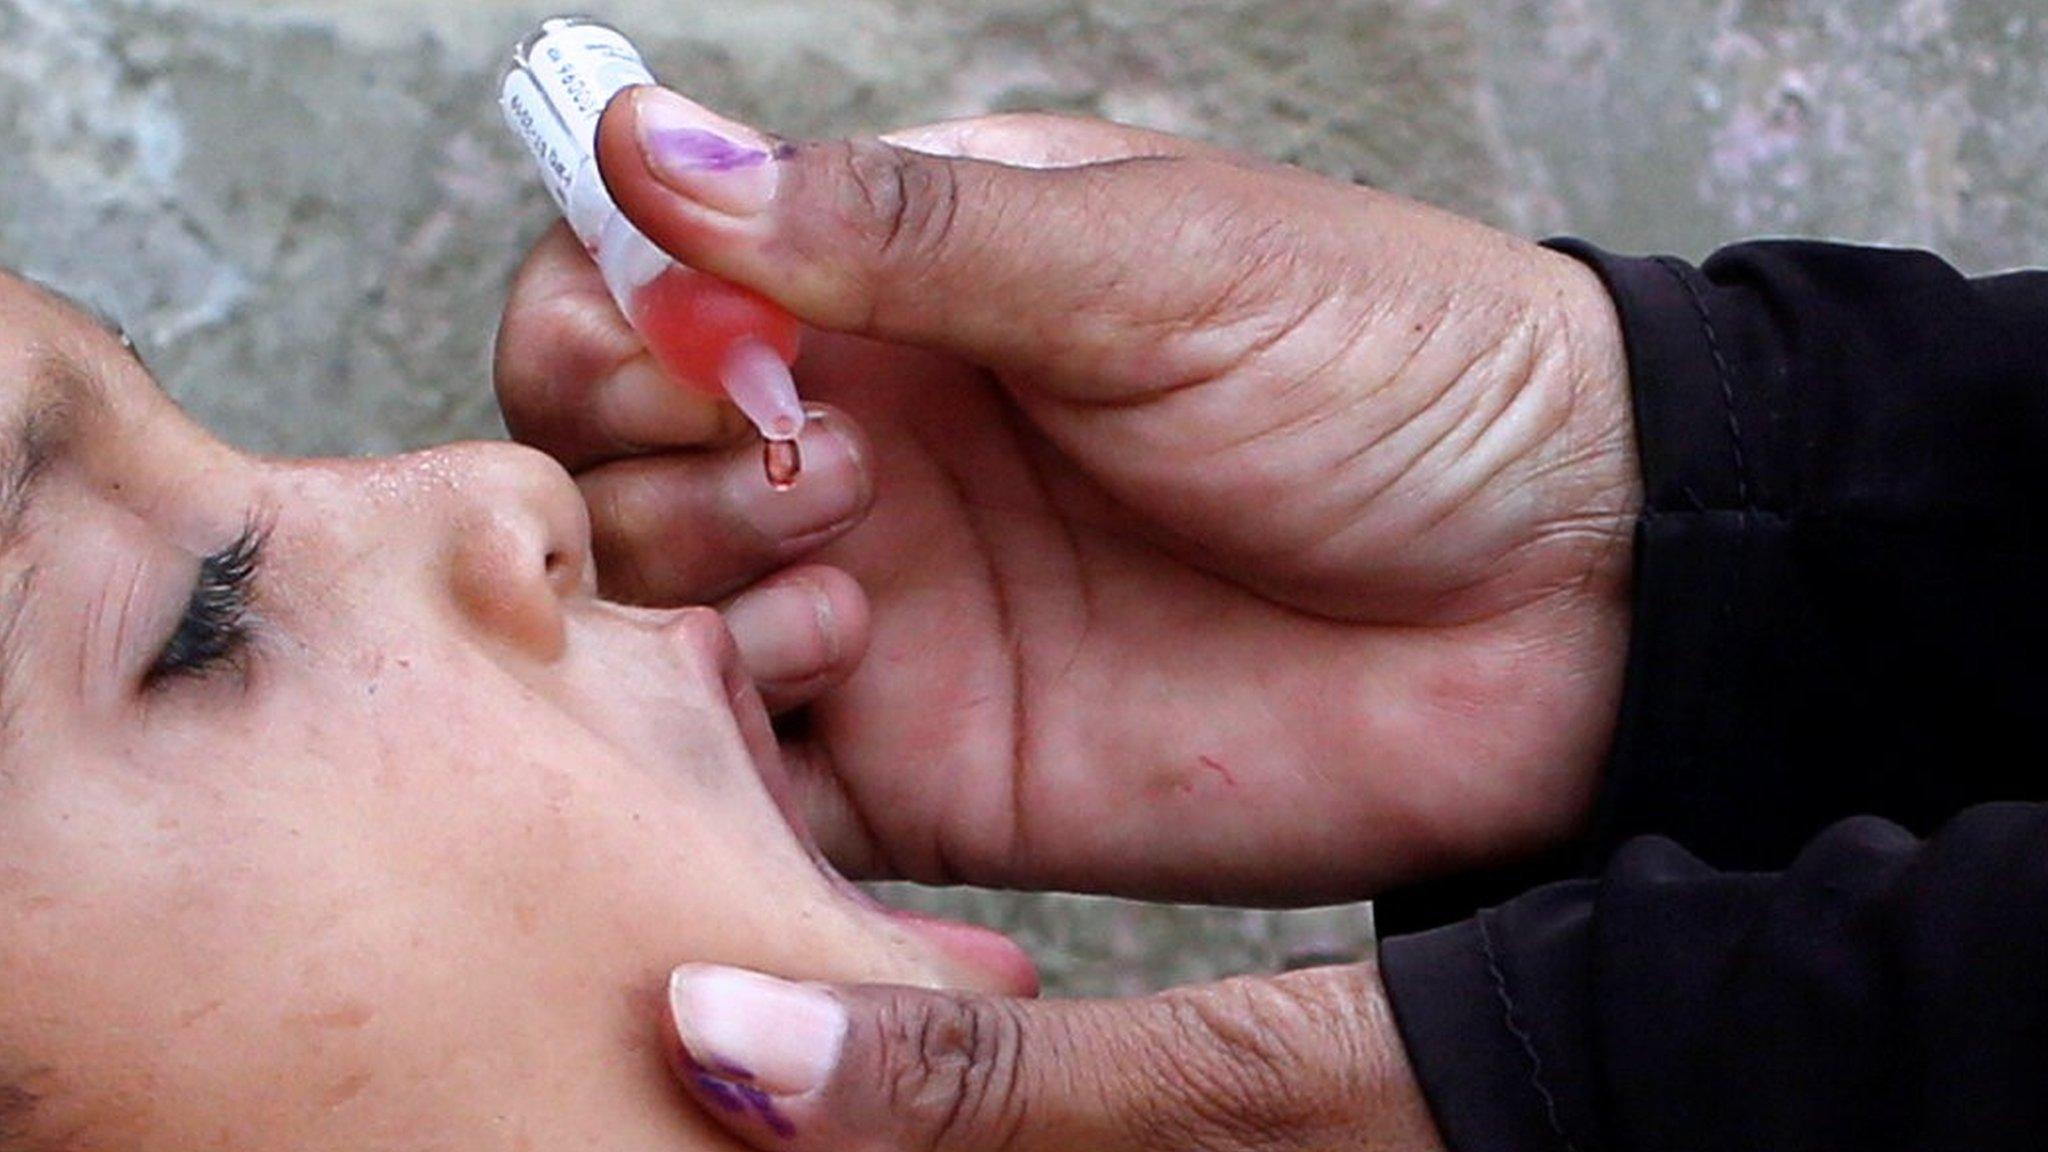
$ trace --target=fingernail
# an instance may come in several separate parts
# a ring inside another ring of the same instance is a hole
[[[737,462],[733,497],[743,516],[770,540],[787,543],[840,527],[859,514],[868,501],[869,482],[861,454],[839,418],[814,412],[799,440],[804,469],[795,483],[786,490],[772,490],[762,472],[759,443],[748,444]]]
[[[813,676],[836,659],[830,600],[800,578],[743,594],[733,601],[725,611],[726,623],[746,655],[747,670],[757,681],[774,684]]]
[[[671,1008],[679,1037],[690,1059],[719,1081],[750,1086],[774,1096],[801,1096],[824,1086],[838,1062],[847,1029],[846,1011],[835,997],[815,987],[790,983],[742,970],[706,965],[685,965],[673,970],[669,989]]]
[[[650,171],[669,188],[715,211],[734,216],[752,216],[764,210],[773,199],[779,177],[772,144],[758,132],[720,116],[665,88],[644,88],[634,92],[636,125],[640,144]]]

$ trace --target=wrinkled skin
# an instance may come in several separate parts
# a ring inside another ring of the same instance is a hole
[[[797,372],[806,397],[846,411],[873,442],[869,519],[820,556],[858,577],[875,608],[871,658],[807,712],[791,749],[804,811],[834,860],[865,875],[1189,899],[1293,902],[1360,897],[1421,876],[1507,860],[1564,841],[1580,828],[1613,727],[1626,641],[1630,518],[1638,500],[1622,356],[1613,308],[1590,271],[1568,258],[1414,203],[1136,129],[1046,117],[1005,117],[784,149],[700,109],[702,124],[777,156],[699,200],[677,195],[654,176],[635,132],[643,92],[613,104],[600,137],[608,184],[648,235],[689,262],[770,295],[816,327]],[[593,509],[601,577],[618,595],[660,605],[703,579],[703,554],[752,556],[751,531],[716,512],[695,477],[696,445],[722,434],[712,410],[655,377],[584,255],[561,233],[536,250],[507,309],[497,380],[512,431],[576,470]]]

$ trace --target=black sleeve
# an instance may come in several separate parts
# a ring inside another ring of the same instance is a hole
[[[1623,713],[1591,840],[1575,863],[1590,878],[1544,887],[1476,920],[1383,944],[1382,961],[1403,1037],[1453,1149],[2048,1147],[2048,808],[1990,800],[2039,801],[2048,772],[2048,729],[2034,703],[2048,697],[2048,538],[2048,273],[1970,280],[1926,254],[1787,242],[1737,246],[1696,269],[1674,260],[1629,260],[1560,244],[1598,269],[1618,303],[1628,350],[1647,503],[1636,534],[1636,606]]]

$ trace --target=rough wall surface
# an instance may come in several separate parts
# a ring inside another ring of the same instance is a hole
[[[1147,123],[1392,188],[1532,234],[1572,231],[1618,248],[1698,255],[1739,236],[1784,232],[1928,245],[1977,270],[2048,261],[2048,13],[2033,0],[1204,0],[586,0],[581,9],[629,27],[650,49],[659,71],[710,102],[791,135],[844,132],[995,109],[1059,107]],[[127,326],[177,397],[229,438],[261,451],[372,453],[500,432],[485,376],[498,298],[522,247],[550,217],[491,104],[502,50],[555,4],[521,0],[0,0],[0,113],[11,151],[0,171],[0,260],[94,300]],[[917,893],[903,899],[963,909],[1021,932],[1042,955],[1054,991],[1112,992],[1362,950],[1370,935],[1359,909],[1288,915],[1143,908],[1068,899]]]

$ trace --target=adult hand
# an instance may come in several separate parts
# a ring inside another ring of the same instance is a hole
[[[779,1152],[1185,1152],[1373,1152],[1422,1152],[1443,1147],[1402,1051],[1374,965],[1357,965],[1180,989],[1133,1001],[1040,1001],[980,999],[897,987],[794,984],[728,969],[686,965],[670,983],[683,1080],[707,1111],[745,1141]]]
[[[791,729],[800,801],[828,854],[856,875],[1211,899],[1292,901],[1355,896],[1433,871],[1497,860],[1568,837],[1582,819],[1613,724],[1626,636],[1629,523],[1638,499],[1618,329],[1603,289],[1577,262],[1404,200],[1132,129],[1044,117],[1002,117],[865,140],[782,146],[662,91],[644,88],[615,103],[601,128],[601,159],[616,199],[650,236],[691,264],[762,291],[820,330],[797,369],[806,395],[849,412],[873,443],[835,456],[858,464],[797,486],[875,497],[871,517],[820,555],[856,576],[873,603],[870,657]],[[539,252],[507,314],[498,381],[511,428],[577,469],[590,496],[606,588],[630,598],[668,602],[701,594],[708,571],[737,581],[825,537],[746,523],[724,485],[701,484],[702,454],[658,451],[706,433],[707,408],[645,369],[614,371],[631,339],[581,256],[560,242]]]
[[[861,520],[870,496],[863,461],[869,450],[858,430],[837,414],[821,414],[802,435],[810,481],[789,492],[775,492],[764,483],[760,447],[735,410],[703,393],[676,387],[618,313],[596,268],[566,225],[556,225],[543,237],[515,280],[500,338],[496,378],[515,437],[549,445],[579,476],[590,507],[607,512],[594,525],[600,583],[639,585],[623,568],[635,558],[614,548],[619,509],[658,506],[668,518],[660,530],[677,540],[715,543],[675,548],[651,575],[669,604],[720,602],[746,668],[771,710],[782,714],[809,702],[857,666],[867,642],[868,603],[859,585],[838,568],[799,562]],[[556,427],[557,413],[574,410],[574,427]],[[593,398],[590,383],[611,382]]]

